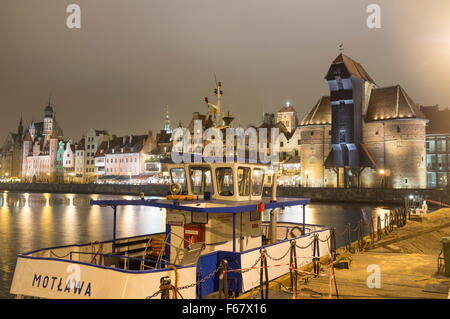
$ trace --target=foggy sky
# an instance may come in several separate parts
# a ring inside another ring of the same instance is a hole
[[[0,148],[8,131],[16,131],[21,113],[27,126],[31,120],[42,121],[44,109],[51,93],[57,118],[66,138],[78,139],[91,127],[108,130],[112,134],[143,134],[150,130],[157,131],[163,128],[165,105],[169,105],[172,127],[180,121],[187,125],[194,111],[206,112],[205,95],[214,101],[214,71],[223,85],[223,111],[230,111],[243,126],[260,123],[262,111],[275,112],[289,99],[301,118],[313,107],[321,95],[330,94],[324,77],[333,59],[339,54],[338,44],[344,42],[344,53],[360,63],[380,87],[399,83],[417,104],[450,106],[450,1],[392,0],[219,0],[42,0],[38,1],[2,0],[0,4]],[[66,8],[71,2],[81,6],[81,30],[66,28]],[[381,29],[368,29],[366,8],[371,2],[381,5]]]

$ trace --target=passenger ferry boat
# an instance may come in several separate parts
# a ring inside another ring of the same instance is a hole
[[[307,246],[315,235],[319,236],[321,256],[328,255],[329,249],[326,240],[329,236],[329,228],[324,226],[305,224],[305,207],[310,201],[306,198],[276,198],[276,173],[272,180],[272,196],[263,196],[263,184],[268,165],[235,161],[231,163],[209,163],[205,161],[199,163],[166,163],[171,178],[170,195],[163,199],[146,199],[141,195],[141,199],[131,200],[92,200],[91,205],[111,206],[114,218],[111,241],[41,249],[25,253],[18,256],[10,293],[18,297],[29,296],[43,298],[103,298],[107,299],[161,297],[154,294],[159,291],[162,278],[170,278],[184,299],[202,298],[219,290],[219,274],[217,270],[222,260],[228,261],[227,283],[229,291],[237,295],[260,285],[260,268],[256,264],[261,255],[260,251],[263,247],[272,258],[267,258],[268,278],[272,280],[289,272],[289,254],[284,253],[290,248],[293,240],[299,246]],[[116,215],[118,207],[127,205],[159,207],[166,216],[166,228],[164,233],[116,239]],[[303,224],[276,221],[276,212],[290,206],[298,207],[298,212],[303,215]],[[296,251],[299,266],[312,262],[312,247]],[[261,221],[264,211],[270,211],[271,222]],[[270,266],[286,264],[279,267]]]

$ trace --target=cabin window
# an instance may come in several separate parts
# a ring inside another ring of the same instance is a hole
[[[239,193],[240,196],[249,196],[250,192],[250,175],[251,169],[248,167],[238,167],[237,172],[238,181]]]
[[[255,169],[253,170],[252,185],[252,195],[255,196],[260,196],[262,192],[263,183],[264,179],[264,171],[261,169]]]
[[[218,192],[220,196],[232,196],[234,195],[233,180],[233,172],[231,168],[229,167],[219,167],[221,168],[216,168],[216,178],[217,182]]]
[[[206,192],[213,193],[211,170],[209,167],[190,167],[190,173],[192,192],[195,195],[203,194]]]
[[[170,171],[172,183],[177,183],[181,185],[182,189],[182,193],[186,194],[187,192],[186,180],[186,176],[184,168],[172,168]]]

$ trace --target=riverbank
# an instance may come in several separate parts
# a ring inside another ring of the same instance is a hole
[[[406,226],[397,229],[386,235],[365,251],[352,254],[341,247],[338,251],[338,260],[344,260],[349,262],[349,269],[335,269],[335,273],[339,298],[344,299],[388,299],[411,298],[442,299],[449,298],[450,278],[437,273],[437,258],[442,248],[440,239],[445,236],[450,236],[450,208],[444,208],[430,214],[417,221],[409,220]],[[305,276],[300,281],[295,298],[304,299],[329,298],[330,282],[328,275],[315,278],[311,276],[305,281]],[[286,275],[270,283],[269,297],[275,299],[288,299],[293,298],[293,293],[285,287],[290,287],[290,276]],[[247,299],[260,298],[257,291],[240,296]],[[379,269],[379,285],[377,285],[374,274],[374,269]],[[324,267],[323,275],[327,273],[327,265],[330,261],[326,259],[322,260]],[[332,298],[337,298],[336,290],[333,285]],[[312,271],[311,265],[302,270]],[[373,283],[372,288],[368,287]]]
[[[449,204],[450,200],[450,189],[389,189],[363,188],[359,189],[355,188],[346,189],[326,188],[311,188],[289,187],[279,186],[277,190],[277,196],[284,197],[297,197],[310,198],[312,202],[332,202],[355,203],[371,203],[402,204],[404,198],[413,195],[417,195],[427,199]],[[62,193],[85,194],[126,195],[133,195],[138,196],[141,192],[148,196],[165,196],[169,190],[169,186],[156,184],[142,185],[110,184],[51,184],[29,183],[0,183],[0,191],[5,191],[35,193]],[[270,189],[266,192],[270,195]]]

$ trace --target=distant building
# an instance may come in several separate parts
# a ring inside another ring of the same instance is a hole
[[[22,180],[29,182],[40,182],[53,183],[57,181],[56,170],[56,159],[60,140],[62,140],[63,133],[56,120],[53,108],[50,100],[44,111],[44,118],[43,122],[36,122],[32,121],[24,133],[25,135],[22,153]]]
[[[85,181],[85,152],[86,154],[85,147],[85,138],[82,138],[75,146],[75,164],[74,171],[75,175],[74,182],[77,183],[84,183]]]
[[[109,140],[107,141],[103,141],[98,148],[96,153],[95,156],[95,170],[97,178],[101,178],[105,176],[106,156],[106,152],[109,147]]]
[[[427,117],[430,121],[426,128],[426,147],[427,179],[427,184],[428,188],[444,188],[450,186],[450,109],[442,109],[441,111],[437,105],[435,106],[422,106],[421,110]]]
[[[291,106],[290,102],[286,102],[286,105],[281,108],[277,113],[277,115],[276,122],[280,122],[283,123],[289,133],[291,133],[297,128],[298,124],[298,119],[296,110]]]
[[[84,172],[83,183],[91,183],[96,181],[97,177],[96,172],[95,159],[95,155],[100,145],[104,142],[109,140],[109,135],[107,131],[103,130],[98,130],[91,128],[87,132],[84,136],[85,153],[84,151]]]
[[[23,146],[24,132],[21,117],[17,132],[18,133],[10,132],[7,136],[4,142],[0,151],[0,176],[10,178],[22,178],[22,150]]]
[[[426,188],[425,145],[425,127],[428,120],[419,108],[400,85],[385,87],[379,87],[368,74],[361,65],[347,56],[340,54],[332,63],[325,77],[330,89],[330,96],[322,97],[301,123],[302,149],[301,153],[302,173],[302,185],[314,187],[379,187],[402,188]]]
[[[66,144],[63,155],[63,163],[64,179],[64,183],[74,183],[75,181],[75,155],[76,153],[75,148],[75,144],[71,141],[73,140],[69,140]]]
[[[152,150],[156,150],[156,142],[151,131],[146,135],[134,135],[119,137],[115,137],[109,142],[109,146],[106,150],[105,159],[105,175],[110,176],[128,176],[130,179],[134,176],[141,174],[145,171],[145,163],[147,156]]]

